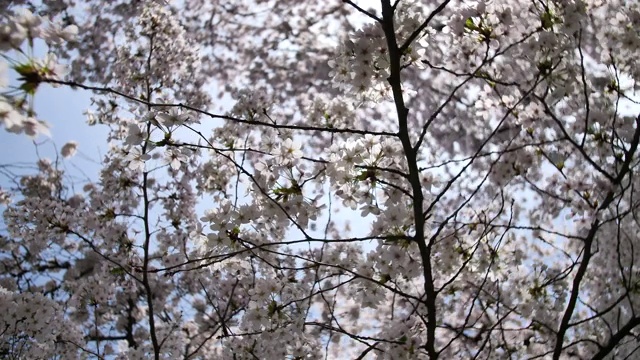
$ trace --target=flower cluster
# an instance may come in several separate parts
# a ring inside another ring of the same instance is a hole
[[[331,69],[329,75],[332,79],[333,86],[346,90],[361,101],[368,100],[377,102],[388,96],[390,89],[387,80],[390,74],[389,52],[384,32],[380,23],[368,24],[348,38],[344,40],[338,48],[338,53],[336,57],[328,62]],[[425,53],[427,45],[427,35],[421,34],[420,39],[402,54],[403,61],[402,66],[416,65],[422,69],[421,57]],[[420,21],[415,11],[399,11],[398,35],[400,39],[407,38],[418,29]]]
[[[66,69],[53,53],[47,53],[44,58],[38,59],[28,54],[32,54],[34,49],[34,41],[38,39],[42,40],[47,44],[56,44],[74,41],[78,28],[74,25],[62,27],[59,23],[52,22],[27,10],[23,10],[15,14],[0,18],[0,79],[0,122],[6,131],[19,134],[24,133],[32,138],[40,134],[48,134],[48,128],[45,122],[38,120],[29,99],[34,96],[41,82],[60,80],[65,75]],[[8,66],[16,72],[19,85],[11,86],[5,77]],[[16,55],[22,58],[13,59]]]
[[[82,341],[82,336],[65,320],[63,310],[58,303],[40,294],[25,293],[10,291],[5,288],[0,287],[0,325],[5,330],[0,337],[1,344],[0,353],[8,357],[46,358],[58,356],[66,356],[75,357],[76,348],[70,344],[74,342]]]
[[[117,59],[113,69],[113,77],[117,80],[118,86],[127,93],[142,94],[143,99],[153,94],[155,89],[163,91],[178,102],[183,101],[188,102],[191,106],[202,107],[209,102],[209,96],[201,90],[205,80],[196,77],[201,63],[199,48],[189,37],[184,27],[180,24],[169,10],[160,4],[149,2],[143,7],[135,22],[128,23],[124,30],[124,38],[128,39],[129,43],[124,43],[116,49]],[[146,89],[146,82],[151,85],[153,89]],[[160,99],[147,98],[148,101],[157,100],[161,103]]]
[[[327,174],[331,180],[337,196],[341,198],[345,206],[354,210],[359,208],[364,216],[370,213],[380,214],[380,205],[384,200],[394,202],[398,200],[384,191],[385,186],[383,181],[393,177],[392,173],[385,173],[385,168],[400,169],[402,164],[397,157],[401,150],[400,144],[394,139],[371,135],[357,139],[352,139],[339,143],[334,144],[329,150],[329,157],[330,165],[327,169]],[[390,189],[390,193],[398,193]]]

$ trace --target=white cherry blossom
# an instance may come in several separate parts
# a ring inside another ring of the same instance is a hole
[[[78,143],[75,141],[72,141],[68,142],[62,147],[60,151],[61,155],[65,158],[67,158],[71,157],[75,155],[77,151]]]

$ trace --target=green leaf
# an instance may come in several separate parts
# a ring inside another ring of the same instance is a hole
[[[474,22],[473,22],[472,18],[467,18],[465,22],[465,28],[466,28],[473,31],[478,29]]]
[[[36,91],[39,84],[30,82],[24,82],[20,87],[21,90],[30,95],[34,95]]]
[[[274,299],[268,306],[268,316],[271,317],[279,310],[278,304]]]
[[[103,219],[107,220],[107,221],[115,219],[116,215],[114,209],[110,208],[108,208],[103,215],[102,214]]]
[[[30,95],[34,95],[39,85],[42,81],[41,71],[37,67],[34,63],[29,62],[24,64],[18,64],[12,68],[21,76],[17,79],[23,82],[19,88],[25,92]],[[46,73],[47,69],[43,69],[44,73]]]
[[[537,67],[541,74],[543,75],[547,75],[551,72],[552,68],[552,62],[549,60],[544,60],[537,64]]]
[[[554,23],[554,18],[550,11],[546,10],[540,17],[542,29],[549,30],[553,27]]]
[[[380,282],[383,284],[387,283],[390,279],[391,281],[391,276],[388,274],[381,274]]]
[[[120,276],[125,275],[125,272],[123,268],[113,268],[109,270],[109,272],[110,274]]]

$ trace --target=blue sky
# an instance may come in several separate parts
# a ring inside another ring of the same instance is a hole
[[[2,150],[0,154],[0,165],[34,164],[38,159],[38,155],[43,158],[48,158],[54,161],[59,154],[60,148],[69,141],[75,141],[79,143],[78,153],[74,157],[65,160],[63,166],[71,175],[80,176],[84,173],[92,179],[96,178],[99,168],[100,154],[104,154],[107,149],[106,137],[107,128],[103,126],[88,126],[83,112],[90,107],[90,93],[86,91],[74,90],[67,87],[53,88],[47,85],[41,85],[36,94],[34,103],[38,119],[46,121],[50,125],[51,137],[41,135],[34,140],[23,134],[15,134],[0,130],[0,142]],[[0,186],[6,185],[6,179],[0,179]],[[11,85],[16,85],[12,80]]]

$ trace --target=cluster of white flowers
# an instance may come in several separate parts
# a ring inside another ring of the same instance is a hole
[[[74,356],[76,349],[70,344],[73,342],[82,341],[82,337],[74,327],[66,326],[67,322],[61,308],[58,303],[38,293],[29,293],[13,292],[0,286],[0,325],[4,330],[0,336],[0,353],[7,357],[24,358],[47,358],[59,356]]]
[[[0,204],[5,205],[9,205],[12,201],[11,193],[4,189],[0,188]]]
[[[351,139],[332,145],[329,151],[329,165],[327,169],[327,173],[338,196],[342,199],[345,206],[355,210],[359,204],[363,217],[370,213],[380,214],[379,203],[384,201],[390,195],[383,195],[385,186],[379,180],[388,180],[393,178],[392,174],[386,173],[380,169],[391,168],[400,169],[402,165],[398,161],[397,155],[401,152],[401,145],[397,139],[387,138],[366,134],[363,138]]]
[[[77,26],[73,25],[63,27],[27,10],[23,9],[15,15],[0,17],[0,61],[0,122],[6,131],[19,134],[24,133],[30,137],[34,137],[40,134],[48,134],[48,128],[45,122],[37,119],[28,98],[34,95],[40,83],[47,80],[60,80],[66,71],[65,66],[59,63],[56,56],[52,53],[47,53],[43,59],[30,58],[24,55],[33,53],[34,39],[41,39],[47,44],[56,44],[73,41],[78,31]],[[17,74],[18,85],[10,87],[10,82],[6,79],[8,67],[14,70]],[[11,59],[15,56],[20,56],[20,59]],[[12,88],[18,91],[4,91]],[[25,51],[25,46],[31,49]],[[7,61],[11,63],[9,67]]]
[[[77,151],[78,143],[74,141],[71,141],[67,143],[62,147],[60,152],[63,157],[67,158],[71,157],[75,155]]]
[[[267,95],[246,89],[244,90],[238,91],[232,94],[232,96],[235,101],[233,108],[229,112],[231,115],[236,116],[249,121],[268,121],[268,113],[272,107],[272,103]]]
[[[163,91],[171,100],[188,102],[190,106],[201,107],[206,106],[210,100],[208,95],[200,89],[204,81],[197,76],[201,62],[199,46],[190,39],[187,31],[166,6],[152,2],[148,2],[135,11],[140,11],[135,20],[126,24],[123,35],[126,41],[116,49],[117,57],[111,76],[117,81],[118,87],[127,93],[136,94],[146,94],[145,83],[140,80],[145,80],[150,84],[161,87]],[[164,99],[158,96],[155,101],[162,104]]]
[[[329,75],[332,79],[333,86],[347,91],[361,101],[365,100],[377,102],[389,97],[390,88],[387,79],[390,74],[389,54],[385,35],[380,22],[366,25],[341,43],[336,57],[328,62],[331,69]],[[415,9],[402,7],[402,11],[398,11],[398,17],[397,30],[399,39],[408,38],[420,25],[418,14]],[[426,51],[428,38],[427,34],[421,34],[418,40],[402,54],[403,67],[414,65],[420,68],[424,67],[421,58]]]
[[[356,127],[354,123],[358,118],[354,115],[354,108],[347,98],[341,97],[329,98],[326,96],[319,96],[314,98],[305,111],[308,123],[315,124],[329,128],[345,128]]]

